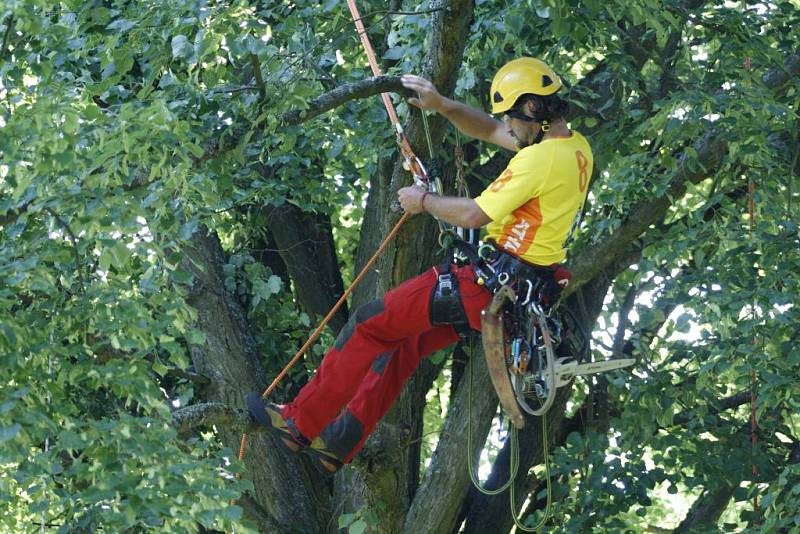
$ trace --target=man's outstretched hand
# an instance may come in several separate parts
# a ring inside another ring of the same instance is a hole
[[[413,75],[402,75],[401,80],[404,87],[417,92],[418,96],[417,98],[412,97],[408,99],[408,103],[423,109],[429,109],[434,111],[438,111],[444,101],[444,97],[437,90],[433,83],[421,77]]]

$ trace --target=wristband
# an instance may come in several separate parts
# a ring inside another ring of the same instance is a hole
[[[427,211],[425,209],[424,203],[426,196],[430,194],[432,192],[428,191],[425,191],[422,196],[421,199],[421,208],[423,212]]]

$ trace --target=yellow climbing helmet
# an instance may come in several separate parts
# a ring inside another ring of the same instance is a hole
[[[550,67],[540,60],[532,57],[522,57],[509,62],[499,69],[492,82],[490,93],[493,114],[502,113],[512,108],[519,97],[525,94],[532,94],[542,96],[553,95],[563,86],[561,79]]]

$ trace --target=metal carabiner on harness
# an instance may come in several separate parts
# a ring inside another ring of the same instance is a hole
[[[533,291],[533,282],[529,279],[525,279],[526,284],[527,282],[528,289],[524,300],[520,303],[522,306],[526,306],[527,304],[531,302],[532,295]]]

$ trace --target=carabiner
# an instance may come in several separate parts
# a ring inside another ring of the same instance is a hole
[[[527,293],[525,299],[521,303],[522,307],[528,304],[531,300],[533,288],[533,284],[530,280],[526,279],[526,284],[527,282],[528,288]]]

